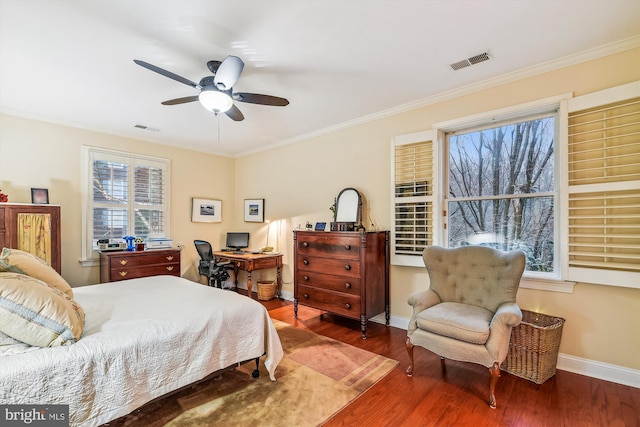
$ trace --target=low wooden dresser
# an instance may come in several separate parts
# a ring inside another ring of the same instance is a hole
[[[153,249],[142,251],[105,251],[100,253],[100,283],[110,282],[142,277],[161,275],[169,275],[180,276],[180,249]]]
[[[342,316],[360,320],[362,338],[366,339],[367,321],[372,317],[384,311],[386,323],[389,326],[389,232],[332,232],[294,231],[294,313],[297,318],[299,304],[316,308]]]

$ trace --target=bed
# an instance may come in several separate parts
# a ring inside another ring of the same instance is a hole
[[[70,407],[70,425],[75,426],[97,426],[127,414],[151,400],[199,380],[221,369],[264,356],[264,363],[271,379],[275,381],[275,369],[283,355],[281,342],[265,308],[258,302],[237,293],[209,287],[175,276],[157,276],[110,283],[73,288],[74,299],[85,311],[84,329],[79,340],[73,345],[43,348],[30,346],[0,333],[0,404],[64,404]]]

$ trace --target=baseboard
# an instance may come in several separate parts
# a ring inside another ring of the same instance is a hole
[[[628,386],[640,388],[640,370],[636,370],[620,366],[560,353],[558,356],[557,369],[575,373]]]
[[[565,354],[560,353],[558,356],[557,369],[616,383],[637,388],[640,388],[640,370],[633,369]],[[390,316],[390,325],[407,331],[409,319],[396,316]],[[379,314],[369,320],[379,323],[385,324],[385,318],[384,314]]]

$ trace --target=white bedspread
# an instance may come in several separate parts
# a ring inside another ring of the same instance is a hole
[[[105,284],[74,288],[75,299],[86,311],[85,328],[81,339],[71,346],[48,348],[29,347],[4,335],[0,337],[0,404],[70,404],[70,418],[72,426],[96,426],[127,414],[150,400],[203,378],[214,371],[266,354],[265,365],[271,378],[275,380],[274,372],[283,355],[281,343],[266,309],[258,302],[236,293],[205,286],[173,276],[157,276]]]

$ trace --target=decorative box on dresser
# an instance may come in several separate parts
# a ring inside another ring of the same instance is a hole
[[[22,250],[38,256],[44,260],[61,275],[61,268],[60,205],[52,205],[17,203],[0,203],[0,248],[5,247]],[[22,227],[23,233],[18,232]]]
[[[360,320],[363,339],[366,339],[367,320],[384,311],[386,324],[389,325],[389,231],[371,232],[334,232],[294,231],[294,313],[297,318],[299,304],[316,308],[342,316]]]
[[[103,283],[150,276],[163,275],[169,275],[180,276],[180,249],[154,249],[142,251],[102,251],[100,254],[100,282]]]

